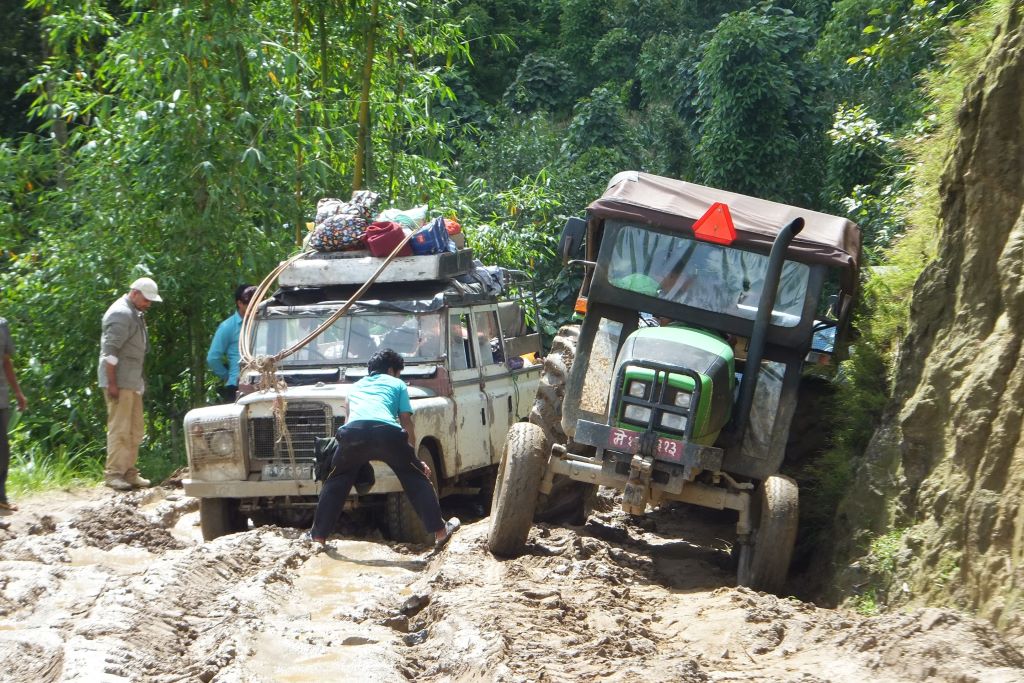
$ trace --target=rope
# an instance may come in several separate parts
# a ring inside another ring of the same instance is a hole
[[[276,442],[286,446],[290,464],[295,465],[294,449],[286,421],[287,405],[284,395],[288,384],[277,375],[277,364],[306,346],[340,319],[369,288],[412,238],[411,233],[400,242],[371,276],[349,299],[344,305],[316,329],[295,344],[273,355],[253,355],[253,349],[256,314],[271,287],[283,271],[293,263],[314,252],[309,250],[298,253],[276,267],[259,285],[248,306],[241,326],[239,345],[243,377],[255,372],[260,375],[256,385],[258,392],[275,391],[273,413],[279,437]]]

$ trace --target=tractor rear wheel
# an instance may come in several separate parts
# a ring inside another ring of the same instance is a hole
[[[784,587],[793,553],[797,533],[799,509],[798,502],[798,487],[794,479],[781,475],[772,475],[767,478],[759,488],[759,519],[752,543],[740,547],[737,583],[765,592],[780,593]]]
[[[536,398],[530,414],[530,422],[542,429],[549,449],[553,444],[567,444],[568,438],[562,427],[562,411],[567,377],[575,359],[580,330],[580,325],[566,325],[559,330],[545,359]],[[571,524],[584,524],[597,490],[596,485],[577,482],[558,474],[554,479],[551,493],[541,495],[536,507],[536,519],[544,521],[565,521]]]
[[[521,422],[513,424],[509,430],[499,466],[490,515],[490,527],[487,546],[494,555],[512,557],[521,554],[531,528],[547,457],[546,444],[543,431],[535,424]]]

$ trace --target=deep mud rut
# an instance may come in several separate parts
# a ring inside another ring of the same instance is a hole
[[[717,681],[884,682],[889,681],[994,682],[1024,681],[1024,655],[984,624],[954,612],[930,609],[870,618],[735,588],[718,536],[729,531],[679,510],[658,511],[638,527],[613,511],[596,514],[585,527],[538,527],[531,532],[528,554],[514,560],[496,560],[486,550],[487,519],[466,525],[440,555],[379,540],[332,539],[325,553],[300,540],[298,530],[265,527],[203,544],[198,535],[196,503],[173,488],[118,494],[102,489],[84,489],[26,499],[0,534],[0,681],[403,681]]]

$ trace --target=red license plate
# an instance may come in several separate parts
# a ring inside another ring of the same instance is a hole
[[[639,451],[640,441],[640,433],[620,428],[612,428],[609,433],[607,446],[616,451],[635,454]],[[685,449],[684,442],[660,437],[657,440],[655,456],[657,459],[672,462],[681,462]]]
[[[636,453],[639,449],[639,433],[629,430],[618,428],[612,428],[609,433],[608,443],[608,447],[621,452],[630,453]]]

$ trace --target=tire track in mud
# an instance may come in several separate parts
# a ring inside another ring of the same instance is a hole
[[[0,589],[0,609],[7,618],[18,623],[19,629],[0,632],[0,669],[13,680],[40,681],[150,680],[154,681],[211,680],[237,656],[233,636],[248,628],[257,628],[267,611],[289,589],[294,570],[306,560],[313,550],[269,529],[186,549],[163,527],[176,517],[165,509],[155,521],[137,511],[137,500],[125,496],[99,505],[37,537],[14,538],[0,546],[5,581]],[[76,565],[76,557],[96,558],[95,552],[114,553],[113,567],[96,564]],[[63,596],[73,596],[75,602],[68,604]],[[123,561],[118,569],[117,552]]]
[[[928,681],[966,683],[1024,682],[1024,655],[984,623],[947,610],[929,609],[870,618],[730,586],[734,580],[705,548],[682,549],[678,543],[665,543],[613,514],[605,517],[610,526],[571,528],[534,528],[526,555],[510,560],[496,560],[485,550],[486,521],[468,527],[443,558],[438,558],[412,589],[432,592],[422,625],[427,638],[407,651],[405,672],[409,679],[428,681],[628,681],[671,680],[686,683],[729,681],[829,683]]]
[[[264,527],[202,544],[174,523],[196,505],[165,491],[103,498],[61,515],[23,515],[13,531],[0,531],[0,679],[15,681],[197,681],[223,683],[288,680],[431,681],[620,681],[861,683],[928,680],[940,683],[1014,683],[1024,680],[1024,659],[1018,649],[981,622],[948,610],[927,609],[869,618],[734,587],[716,521],[693,517],[680,510],[658,510],[638,522],[606,507],[582,527],[534,527],[524,556],[506,561],[493,557],[486,548],[487,520],[467,524],[436,558],[415,547],[336,537],[325,553],[298,539],[298,530]]]

